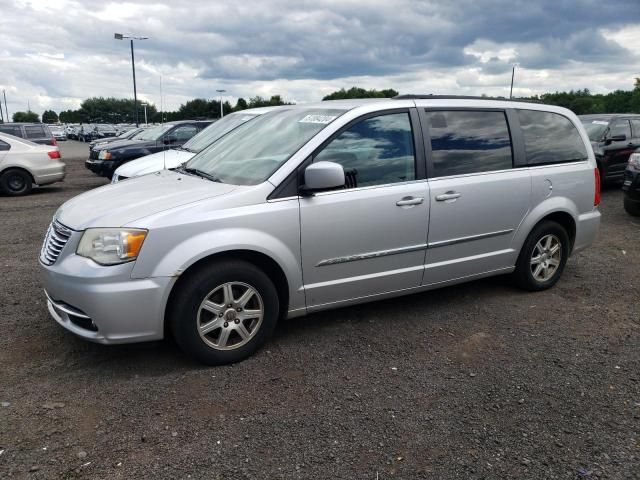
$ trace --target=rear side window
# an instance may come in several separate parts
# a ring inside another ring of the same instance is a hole
[[[588,158],[586,147],[576,127],[568,118],[556,113],[531,110],[517,110],[525,145],[526,158],[529,165],[538,165],[560,163],[584,160]]]
[[[7,151],[11,148],[9,144],[1,140],[0,141],[0,151]]]
[[[24,127],[25,131],[25,135],[27,139],[38,139],[45,138],[49,136],[45,131],[44,127],[39,125],[28,125]]]
[[[386,114],[368,118],[356,123],[338,135],[314,158],[314,162],[323,161],[329,161],[338,163],[344,167],[347,188],[390,184],[414,180],[416,176],[413,137],[409,113],[400,113]]]
[[[609,133],[608,133],[607,137],[612,137],[622,135],[627,139],[631,138],[631,129],[629,121],[625,119],[621,120],[617,120],[613,121],[610,127]]]
[[[512,154],[511,141],[505,113],[500,111],[430,111],[426,112],[431,140],[432,159],[435,177],[475,173],[508,169],[512,168]]]
[[[20,126],[14,126],[0,125],[0,132],[12,135],[23,138],[22,132]]]

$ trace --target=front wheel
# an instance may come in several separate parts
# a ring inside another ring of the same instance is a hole
[[[514,274],[515,281],[519,287],[531,291],[538,291],[550,288],[557,282],[563,271],[570,252],[570,239],[565,229],[558,223],[551,221],[543,221],[536,226],[527,238],[520,253]]]
[[[263,344],[273,331],[277,322],[279,311],[279,304],[277,290],[269,278],[264,272],[248,262],[234,260],[215,262],[192,273],[176,286],[177,290],[168,308],[170,325],[177,343],[184,351],[203,363],[210,365],[228,364],[240,361],[252,355]]]

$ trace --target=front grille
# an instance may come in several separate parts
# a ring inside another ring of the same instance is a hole
[[[97,150],[91,149],[90,150],[90,159],[98,159],[99,157],[99,152]]]
[[[40,254],[40,259],[42,263],[49,266],[55,263],[71,235],[72,231],[60,223],[55,219],[51,224],[46,234]]]

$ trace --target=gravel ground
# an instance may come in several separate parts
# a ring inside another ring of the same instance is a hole
[[[640,221],[624,214],[621,192],[616,187],[603,192],[603,224],[595,246],[571,259],[559,284],[549,291],[534,294],[517,291],[506,276],[397,299],[323,313],[281,323],[272,341],[253,358],[229,367],[205,368],[185,358],[171,341],[108,348],[85,342],[64,331],[48,315],[39,281],[37,256],[44,233],[57,207],[66,199],[105,182],[83,168],[87,145],[69,141],[60,146],[68,167],[68,180],[21,198],[0,198],[0,356],[0,478],[90,478],[325,479],[581,478],[640,479],[640,247]]]

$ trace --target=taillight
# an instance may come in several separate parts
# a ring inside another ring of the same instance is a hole
[[[51,143],[53,146],[57,146],[57,142],[55,138],[56,137],[52,137]]]
[[[52,159],[60,159],[61,157],[60,152],[58,151],[51,151],[47,152],[48,156]]]
[[[600,172],[598,168],[594,168],[595,187],[594,202],[594,206],[598,206],[600,204],[601,200],[601,183]]]

